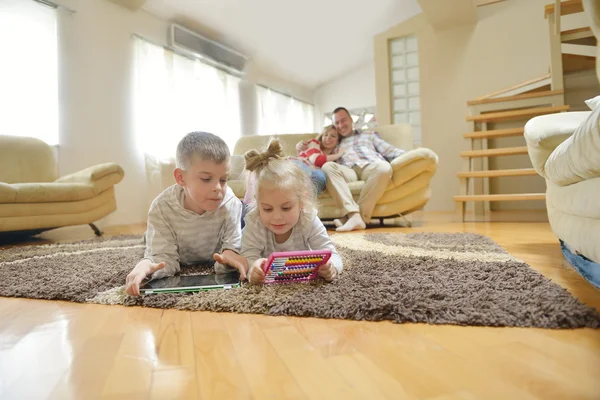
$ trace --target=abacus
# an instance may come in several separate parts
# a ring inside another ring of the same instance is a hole
[[[317,279],[319,267],[327,262],[331,256],[331,250],[307,250],[305,251],[279,252],[275,252],[271,254],[264,265],[263,269],[265,273],[265,283],[280,283],[299,282]]]

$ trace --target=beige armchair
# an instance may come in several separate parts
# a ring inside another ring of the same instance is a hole
[[[393,177],[385,193],[377,203],[373,215],[374,219],[394,218],[401,215],[405,216],[424,207],[431,196],[430,181],[437,169],[438,163],[438,157],[432,150],[424,148],[414,149],[413,140],[413,133],[410,125],[402,124],[395,124],[376,128],[376,130],[384,140],[397,147],[409,151],[396,159],[392,163]],[[264,149],[272,138],[278,138],[281,142],[286,155],[296,155],[295,145],[301,140],[305,140],[316,137],[316,132],[306,134],[286,134],[270,136],[255,135],[242,137],[236,143],[233,154],[233,176],[238,178],[231,180],[229,184],[237,197],[243,198],[246,190],[245,181],[239,177],[243,167],[242,155],[250,149]],[[343,212],[325,190],[319,197],[319,217],[324,220],[330,220],[344,216]],[[365,181],[349,182],[349,186],[355,200],[357,200]]]
[[[32,234],[51,229],[69,225],[89,224],[97,235],[102,234],[93,223],[109,214],[116,209],[114,186],[123,179],[124,172],[121,167],[113,163],[100,164],[63,177],[58,177],[57,165],[51,148],[43,141],[33,138],[0,135],[0,232],[26,232]]]

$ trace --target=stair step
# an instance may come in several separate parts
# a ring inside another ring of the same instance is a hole
[[[586,70],[594,70],[596,67],[596,57],[585,56],[573,54],[562,54],[563,72],[574,72]]]
[[[575,43],[562,43],[561,48],[562,54],[568,54],[577,56],[581,56],[595,59],[596,55],[596,51],[597,49],[595,45],[590,45]]]
[[[497,170],[477,171],[461,172],[456,175],[460,178],[486,178],[499,177],[522,176],[529,176],[538,175],[534,168],[527,168],[525,169],[515,169]]]
[[[524,128],[515,128],[511,129],[504,129],[483,131],[479,131],[471,132],[463,134],[463,137],[469,139],[478,139],[495,138],[516,136],[520,136],[524,134]]]
[[[472,101],[478,101],[491,98],[496,98],[502,95],[506,96],[507,95],[523,94],[532,90],[539,89],[540,87],[549,86],[551,81],[551,74],[548,73],[538,77],[522,82],[482,96],[475,99]]]
[[[561,16],[566,15],[583,12],[583,6],[581,0],[569,0],[561,2]],[[547,4],[545,7],[545,18],[547,18],[549,14],[554,14],[555,9],[554,8],[555,4]]]
[[[523,146],[524,147],[514,147],[493,149],[481,150],[476,150],[464,151],[460,153],[460,156],[464,158],[487,157],[503,156],[510,155],[517,155],[528,154],[527,147]]]
[[[527,93],[511,96],[503,97],[489,98],[478,100],[472,100],[467,102],[468,106],[487,104],[510,101],[527,99],[543,97],[564,94],[564,90],[555,90],[543,91]]]
[[[525,194],[499,194],[477,195],[459,195],[453,197],[454,201],[458,202],[479,201],[524,201],[541,200],[545,200],[545,193],[529,193]]]
[[[561,42],[569,42],[575,40],[586,39],[591,38],[596,39],[590,27],[582,27],[584,28],[579,28],[563,31],[561,33]]]
[[[568,104],[563,106],[541,107],[531,108],[507,111],[486,113],[478,115],[465,117],[467,121],[480,122],[489,122],[504,121],[526,119],[536,116],[561,112],[569,110]]]

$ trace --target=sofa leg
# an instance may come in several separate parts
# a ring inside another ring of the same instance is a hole
[[[103,235],[103,233],[95,224],[91,223],[89,225],[93,231],[94,231],[95,235],[99,237]]]
[[[412,222],[407,219],[403,214],[399,214],[401,219],[405,222],[407,227],[412,227]]]
[[[384,226],[384,218],[379,218],[379,220],[380,226]]]

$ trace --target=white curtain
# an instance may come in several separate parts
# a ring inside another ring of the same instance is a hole
[[[174,159],[177,144],[184,135],[192,131],[206,131],[217,135],[224,139],[231,149],[240,135],[239,78],[196,60],[190,59],[134,36],[135,58],[135,78],[134,99],[136,136],[141,149],[146,155],[162,162]]]
[[[57,65],[57,14],[55,9],[29,0],[0,0],[0,49],[2,53],[0,57],[0,134],[5,135],[37,137],[50,145],[58,145],[58,88]]]
[[[303,102],[261,86],[257,85],[258,109],[258,133],[264,135],[294,133],[309,133],[314,131],[314,109],[313,105]]]

